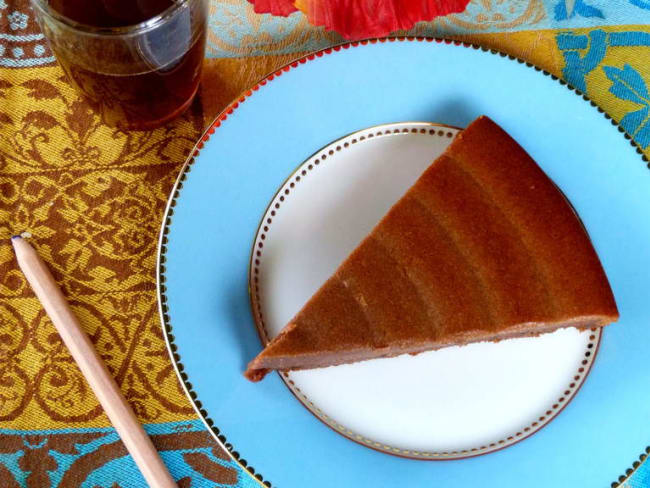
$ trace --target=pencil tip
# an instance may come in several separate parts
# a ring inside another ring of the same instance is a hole
[[[11,237],[11,241],[13,241],[19,239],[28,239],[32,237],[32,234],[29,232],[25,231],[21,233],[13,236]]]

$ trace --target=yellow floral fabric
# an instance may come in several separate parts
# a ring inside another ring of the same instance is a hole
[[[10,329],[4,331],[6,339],[0,342],[0,363],[6,362],[0,389],[0,419],[13,428],[57,428],[71,425],[89,427],[109,424],[17,267],[9,241],[11,235],[27,231],[34,236],[33,243],[52,269],[101,354],[144,422],[177,420],[193,413],[178,387],[158,326],[155,292],[156,235],[168,193],[178,168],[202,131],[202,119],[198,103],[182,118],[166,128],[151,132],[120,132],[105,126],[63,78],[59,67],[0,71],[0,103],[7,107],[0,137],[1,174],[0,241],[0,316]]]

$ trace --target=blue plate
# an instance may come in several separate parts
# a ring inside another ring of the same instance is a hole
[[[368,42],[322,52],[304,59],[267,78],[223,113],[203,138],[182,171],[170,200],[161,235],[159,279],[161,310],[166,336],[181,378],[200,415],[222,443],[232,444],[233,456],[260,473],[275,486],[320,488],[420,486],[455,487],[463,486],[544,488],[561,486],[606,487],[633,464],[650,440],[650,391],[648,384],[650,325],[650,174],[636,149],[594,105],[548,75],[505,56],[462,45],[404,40],[397,42]],[[584,221],[611,283],[621,314],[620,322],[605,329],[600,351],[584,387],[558,418],[535,435],[507,449],[470,459],[439,462],[404,459],[377,452],[349,441],[319,422],[294,398],[276,374],[256,385],[241,376],[246,364],[262,348],[250,311],[247,276],[251,245],[265,208],[287,176],[315,150],[353,131],[388,122],[426,120],[463,127],[480,114],[487,114],[509,132],[531,155],[566,194]]]

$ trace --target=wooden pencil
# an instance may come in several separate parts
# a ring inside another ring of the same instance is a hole
[[[14,236],[11,240],[20,267],[72,356],[97,397],[107,416],[118,433],[149,486],[153,488],[178,488],[159,455],[118,386],[94,348],[92,343],[80,325],[46,265],[29,243],[20,236]]]

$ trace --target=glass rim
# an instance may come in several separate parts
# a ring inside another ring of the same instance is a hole
[[[174,0],[174,3],[160,13],[149,19],[135,24],[118,27],[98,27],[75,21],[52,8],[49,4],[48,0],[30,0],[33,7],[41,14],[80,33],[91,35],[111,37],[138,35],[152,30],[164,23],[167,19],[171,18],[178,10],[185,7],[191,3],[195,3],[202,0]]]

